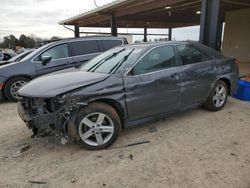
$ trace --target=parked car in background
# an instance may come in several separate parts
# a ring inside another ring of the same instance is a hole
[[[17,101],[19,97],[18,94],[18,90],[23,86],[33,79],[39,76],[53,72],[73,67],[78,67],[85,63],[96,56],[105,51],[116,46],[122,45],[127,43],[126,38],[116,37],[110,37],[106,36],[104,37],[86,37],[82,38],[66,39],[51,43],[48,44],[36,50],[25,57],[18,63],[14,63],[6,65],[0,67],[0,96],[6,96],[9,100],[13,101]]]
[[[156,43],[150,44],[128,45],[114,48],[96,57],[83,66],[70,72],[58,73],[41,77],[32,81],[20,90],[19,94],[22,98],[18,104],[18,109],[20,116],[28,126],[35,134],[50,130],[54,131],[57,135],[61,135],[64,140],[73,139],[81,142],[84,147],[88,149],[102,149],[111,145],[118,137],[121,128],[130,126],[154,119],[163,117],[168,114],[187,109],[201,104],[207,109],[213,111],[217,111],[222,109],[226,103],[228,95],[233,94],[237,87],[238,75],[238,66],[233,58],[225,57],[212,49],[198,43],[190,42],[169,42],[167,43]]]
[[[8,60],[4,61],[0,61],[0,66],[16,62],[18,62],[24,58],[24,57],[28,55],[35,50],[27,50],[15,56]]]
[[[0,61],[7,61],[13,57],[14,57],[14,56],[5,52],[1,52],[0,55]]]

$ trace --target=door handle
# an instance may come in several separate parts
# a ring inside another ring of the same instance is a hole
[[[170,76],[170,77],[175,80],[179,80],[180,79],[180,75],[177,73],[173,74]]]

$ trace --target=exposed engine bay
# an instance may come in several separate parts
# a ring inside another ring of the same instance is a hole
[[[33,137],[38,136],[55,135],[61,137],[62,143],[65,143],[77,136],[74,131],[74,126],[71,126],[71,131],[69,130],[70,122],[71,120],[72,122],[80,105],[77,104],[73,101],[60,101],[59,99],[55,98],[43,99],[45,98],[29,98],[25,97],[20,101],[18,103],[18,112],[23,121],[25,122],[27,127],[33,131]]]

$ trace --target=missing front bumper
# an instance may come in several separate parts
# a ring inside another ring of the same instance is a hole
[[[49,126],[53,125],[56,127],[58,127],[62,122],[63,117],[58,113],[41,114],[33,115],[27,115],[29,114],[28,112],[23,106],[21,102],[18,102],[17,105],[19,115],[21,118],[26,124],[29,129],[34,128],[42,129],[46,129]]]
[[[37,134],[46,132],[49,130],[50,134],[48,135],[51,135],[51,130],[53,131],[55,135],[58,135],[65,139],[69,139],[70,138],[74,140],[79,140],[78,134],[77,133],[75,129],[75,124],[74,126],[76,116],[78,109],[79,108],[72,108],[70,112],[61,111],[56,113],[43,114],[29,115],[29,111],[25,108],[21,102],[18,102],[17,105],[19,115],[29,129],[32,129],[34,134]],[[67,116],[64,115],[67,114]],[[36,130],[35,132],[33,131]]]

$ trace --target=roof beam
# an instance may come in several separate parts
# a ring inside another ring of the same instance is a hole
[[[163,8],[167,6],[168,5],[176,4],[185,1],[183,0],[170,0],[158,1],[154,1],[150,0],[152,1],[149,3],[145,3],[145,1],[143,6],[139,6],[139,5],[132,8],[131,7],[127,7],[123,9],[119,9],[119,11],[116,11],[115,14],[116,17],[120,17],[126,15],[138,14],[138,13],[147,11],[162,7]]]
[[[250,3],[241,2],[230,0],[223,0],[223,2],[236,5],[246,6],[250,7]]]

